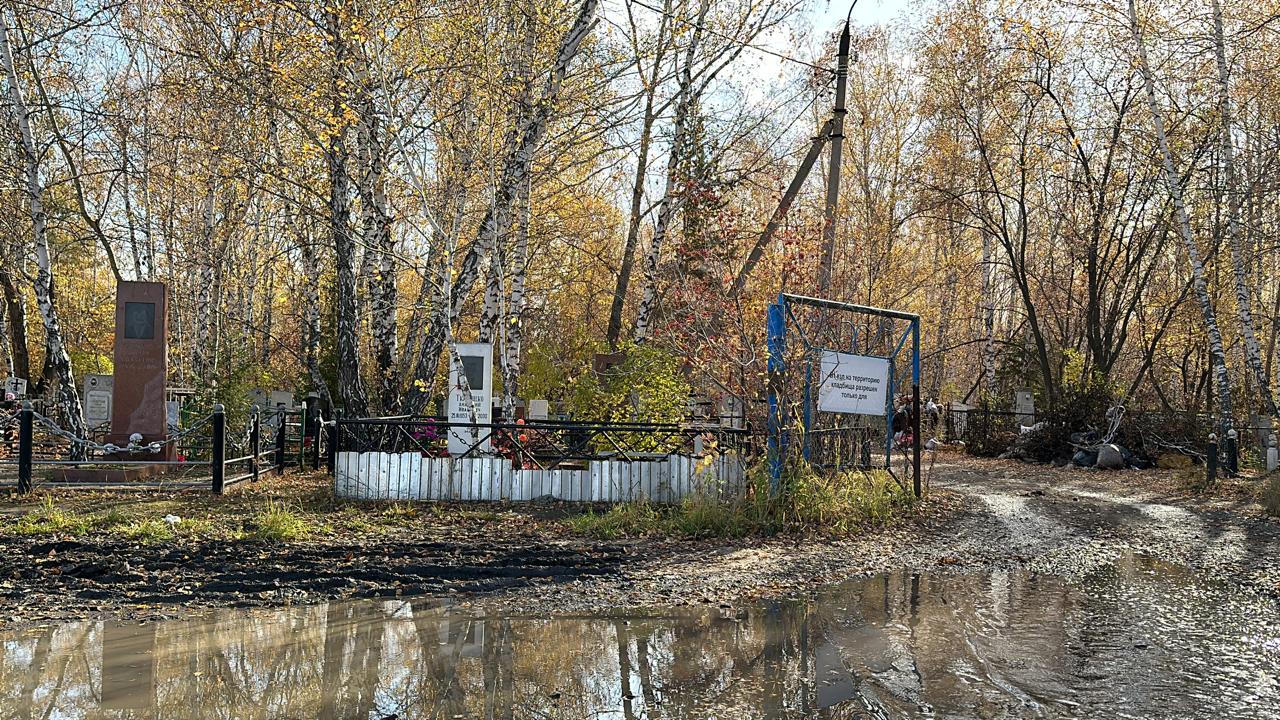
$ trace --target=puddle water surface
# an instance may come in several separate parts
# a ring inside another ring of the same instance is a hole
[[[275,718],[755,718],[1004,717],[1265,718],[1280,713],[1280,609],[1275,601],[1200,582],[1180,568],[1133,556],[1073,578],[1016,571],[971,575],[898,573],[831,586],[814,600],[630,617],[468,617],[428,600],[369,601],[271,610],[223,611],[196,620],[137,625],[91,621],[0,634],[0,719],[161,718],[165,720]]]

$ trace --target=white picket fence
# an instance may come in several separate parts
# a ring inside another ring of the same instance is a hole
[[[541,498],[575,502],[622,502],[644,500],[657,503],[675,503],[697,493],[736,498],[745,488],[745,467],[742,458],[730,453],[701,459],[680,454],[645,460],[591,460],[585,469],[518,469],[510,459],[498,457],[454,458],[423,457],[420,453],[353,452],[344,450],[335,457],[335,494],[344,499],[375,500],[529,501]]]

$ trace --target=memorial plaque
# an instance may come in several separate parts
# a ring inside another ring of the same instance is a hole
[[[166,439],[168,414],[166,404],[165,382],[167,374],[167,294],[164,283],[121,281],[117,285],[116,320],[114,354],[115,362],[112,395],[110,442],[122,446],[127,445],[131,434],[142,434],[144,444]],[[158,460],[172,459],[172,446],[166,446],[165,452],[151,456]]]
[[[114,379],[112,375],[98,374],[86,374],[83,379],[84,391],[84,419],[89,426],[94,427],[110,422],[111,418],[112,398]]]
[[[491,394],[488,381],[492,373],[492,345],[487,343],[461,343],[455,345],[473,402],[477,423],[486,424],[492,422]],[[450,392],[448,398],[448,418],[451,425],[448,435],[449,452],[456,456],[470,449],[474,443],[472,430],[463,425],[471,422],[470,408],[455,364],[450,362]],[[488,428],[476,428],[474,436],[482,440],[478,449],[483,453],[491,450]]]
[[[549,402],[544,399],[531,399],[528,403],[527,419],[532,420],[547,420],[549,416]]]

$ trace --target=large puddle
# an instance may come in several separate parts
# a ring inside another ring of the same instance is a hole
[[[272,610],[226,611],[192,620],[136,625],[94,621],[0,634],[0,719],[77,718],[300,718],[829,718],[930,717],[1264,718],[1280,714],[1280,609],[1276,602],[1198,581],[1183,569],[1131,556],[1070,578],[1017,571],[972,575],[898,573],[831,586],[812,601],[631,617],[465,617],[438,603],[410,600],[355,602]]]

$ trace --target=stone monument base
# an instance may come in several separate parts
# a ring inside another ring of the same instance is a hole
[[[140,465],[131,467],[117,468],[97,468],[87,467],[55,470],[50,473],[51,482],[68,483],[125,483],[153,478],[163,475],[174,466],[162,465]]]
[[[156,441],[163,443],[160,452],[154,453],[145,450],[139,451],[132,451],[125,449],[129,443],[129,434],[108,433],[104,442],[116,445],[121,450],[108,456],[111,460],[126,461],[171,461],[176,460],[176,446],[172,443],[166,442],[167,438],[162,438]],[[152,440],[143,438],[142,446],[149,444]]]

